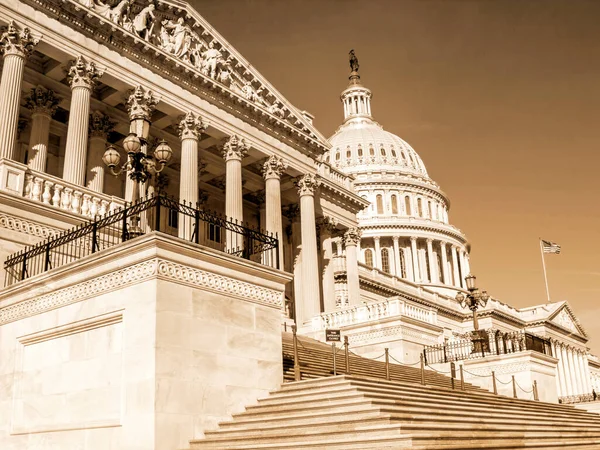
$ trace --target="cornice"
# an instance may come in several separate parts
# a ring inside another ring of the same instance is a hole
[[[362,218],[359,218],[359,228],[367,235],[363,237],[369,237],[367,232],[372,231],[377,232],[380,230],[402,230],[408,235],[415,232],[429,232],[453,238],[464,245],[468,244],[466,237],[457,229],[455,230],[442,228],[429,225],[407,225],[395,223],[393,224],[364,224],[366,220]]]
[[[20,0],[25,3],[94,40],[111,48],[120,54],[167,78],[172,82],[200,96],[210,103],[223,109],[313,158],[319,156],[329,148],[329,144],[313,128],[306,125],[306,121],[294,107],[289,105],[289,116],[304,127],[299,128],[272,114],[267,110],[230,89],[225,85],[203,74],[200,70],[168,53],[151,43],[144,40],[74,0]],[[161,13],[176,16],[193,17],[186,4],[177,5],[173,2],[160,1]],[[212,34],[224,45],[224,40],[207,24],[200,24],[199,15],[194,11],[195,26],[204,30],[200,33]],[[245,69],[245,73],[254,75],[254,69],[237,54],[231,47],[227,46],[227,52],[236,56],[237,65]],[[273,89],[273,95],[279,102],[283,102],[283,97]],[[261,80],[266,85],[266,80]]]

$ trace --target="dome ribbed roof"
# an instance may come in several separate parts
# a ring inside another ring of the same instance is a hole
[[[382,126],[368,117],[348,119],[329,140],[332,146],[330,161],[334,166],[344,167],[362,165],[390,166],[390,170],[399,170],[429,178],[425,165],[417,153],[409,144],[399,137],[384,130]]]

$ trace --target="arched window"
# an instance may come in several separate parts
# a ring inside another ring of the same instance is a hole
[[[375,151],[373,147],[371,145],[369,148],[369,153],[372,157],[373,156],[375,155]]]
[[[328,164],[330,160],[330,158],[329,154],[328,154],[325,159],[325,160]]]
[[[373,253],[371,249],[367,249],[364,251],[365,263],[366,265],[370,267],[373,267]]]
[[[351,151],[349,148],[346,152],[346,158],[350,159],[351,157]]]
[[[407,278],[406,271],[405,255],[404,251],[400,250],[400,259],[399,257],[400,263],[400,268],[396,268],[397,273],[397,277],[398,276],[402,278]]]
[[[433,206],[431,201],[428,201],[429,217],[431,219],[433,219]]]
[[[401,156],[404,163],[406,165],[407,160],[406,155],[403,150],[402,152],[401,150]]]
[[[380,149],[381,155],[385,157],[386,155],[387,157],[386,153],[385,148],[382,146]]]
[[[396,195],[392,195],[391,198],[391,202],[392,214],[398,214],[398,208],[397,199]]]
[[[340,160],[340,153],[341,152],[337,151],[335,156],[335,160],[338,161]]]
[[[394,148],[391,148],[391,151],[392,157],[397,157],[397,156],[396,152]]]
[[[383,208],[383,198],[381,194],[379,194],[376,197],[377,214],[382,214],[384,213]]]
[[[422,199],[418,197],[417,202],[418,216],[421,217],[423,217],[423,210]]]
[[[363,152],[362,147],[360,144],[358,147],[358,156],[361,157],[363,156]]]
[[[389,251],[386,247],[381,250],[381,261],[382,271],[388,273],[390,272],[389,255]]]
[[[405,196],[404,201],[405,199],[405,207],[406,215],[410,216],[412,214],[411,209],[411,205],[410,198],[409,196]]]

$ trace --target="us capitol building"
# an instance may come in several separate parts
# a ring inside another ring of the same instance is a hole
[[[314,127],[312,115],[295,107],[189,5],[182,1],[0,0],[2,70],[0,84],[0,252],[4,267],[0,297],[0,449],[178,449],[282,385],[282,336],[296,326],[299,336],[324,342],[327,329],[339,329],[354,354],[377,360],[383,352],[400,365],[414,366],[423,359],[430,371],[447,373],[460,367],[466,382],[492,392],[490,374],[534,390],[544,402],[592,405],[600,386],[600,360],[588,352],[588,336],[566,300],[519,309],[479,291],[471,274],[468,238],[449,221],[450,202],[413,147],[375,122],[371,91],[362,83],[357,56],[351,51],[349,84],[341,93],[344,121],[329,140]]]

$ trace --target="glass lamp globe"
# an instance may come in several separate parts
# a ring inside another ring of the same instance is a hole
[[[116,148],[115,147],[111,145],[106,150],[102,158],[104,164],[111,168],[115,167],[119,164],[120,160],[120,155]]]
[[[486,305],[490,297],[488,293],[484,289],[481,294],[481,300],[484,306]]]
[[[173,153],[170,147],[166,141],[162,140],[158,145],[154,153],[154,158],[162,165],[166,165],[171,158]]]
[[[456,300],[460,303],[461,307],[465,308],[466,302],[465,304],[466,299],[465,295],[462,292],[458,292],[456,296]]]
[[[474,275],[470,274],[465,277],[465,278],[467,289],[470,291],[475,289],[476,279],[476,278]]]
[[[141,147],[141,143],[140,140],[135,133],[130,133],[123,141],[123,147],[125,151],[129,154],[134,154],[140,151]]]

